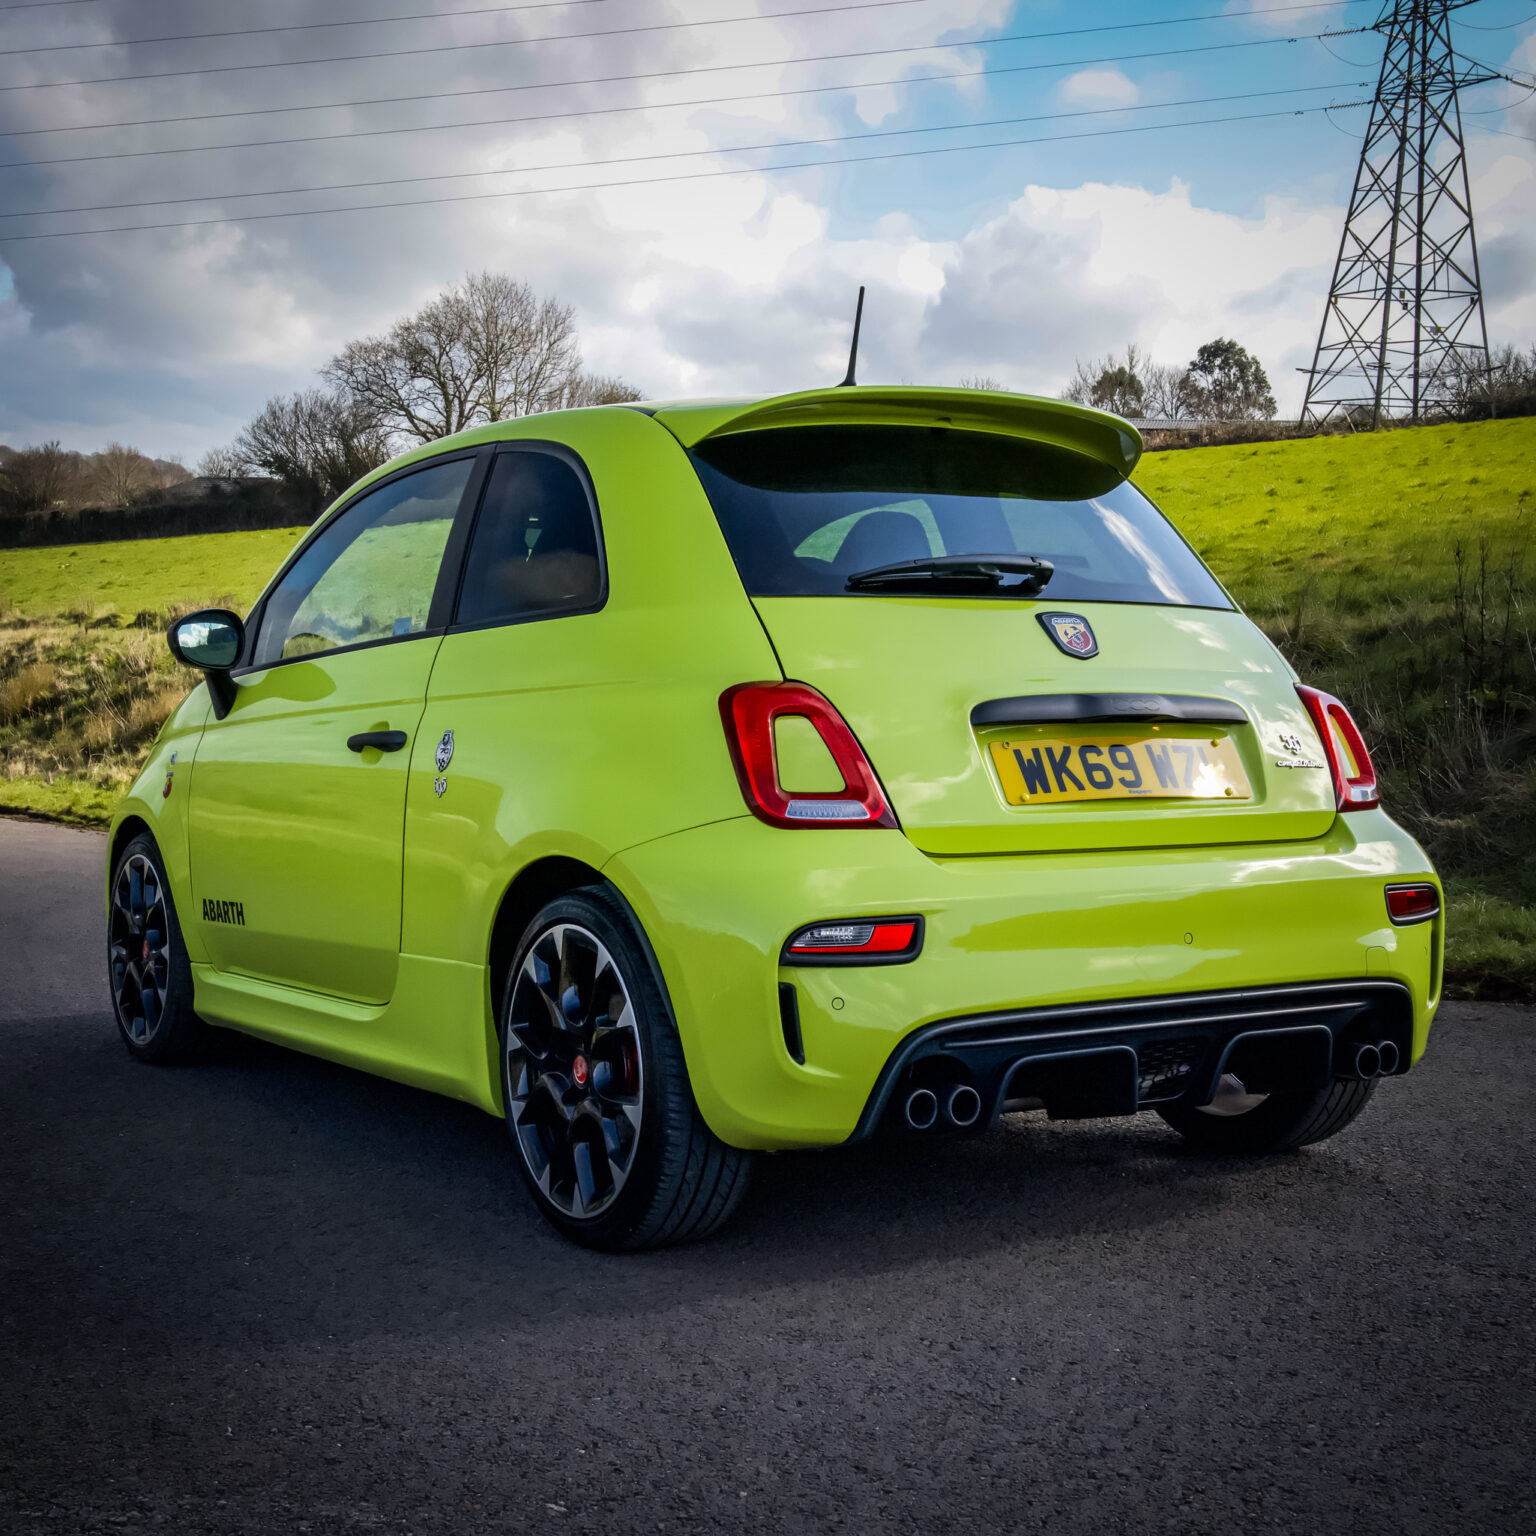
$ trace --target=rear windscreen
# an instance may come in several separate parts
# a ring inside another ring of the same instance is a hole
[[[843,595],[849,576],[878,567],[932,556],[1022,554],[1048,559],[1056,569],[1041,597],[1050,600],[1104,601],[1230,608],[1230,603],[1203,565],[1153,505],[1115,472],[1081,454],[1008,437],[943,428],[820,426],[747,432],[706,440],[691,455],[749,594],[756,596]]]

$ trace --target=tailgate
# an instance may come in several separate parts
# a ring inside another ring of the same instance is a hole
[[[753,598],[788,678],[814,685],[840,710],[868,755],[908,838],[928,854],[951,855],[1293,841],[1321,836],[1335,819],[1334,789],[1316,737],[1284,662],[1249,620],[1235,611],[1121,603],[1073,603],[1095,632],[1099,653],[1087,661],[1062,654],[1037,619],[1052,603],[828,595]],[[1030,762],[1058,770],[1024,803],[1009,803],[1027,783],[998,764],[1017,750]],[[1169,760],[1183,774],[1157,782],[1153,771]],[[1074,770],[1085,795],[1102,792],[1110,798],[1071,798]],[[1198,778],[1202,761],[1218,770],[1208,785]]]

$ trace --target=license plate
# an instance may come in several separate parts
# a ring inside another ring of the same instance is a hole
[[[1106,738],[1089,741],[1038,737],[989,743],[1007,802],[1016,805],[1133,798],[1249,799],[1252,793],[1236,747],[1230,739],[1159,737]]]

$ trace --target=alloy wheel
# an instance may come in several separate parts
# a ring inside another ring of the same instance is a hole
[[[562,1213],[577,1218],[594,1217],[613,1203],[633,1169],[642,1118],[643,1070],[640,1037],[628,987],[613,956],[593,932],[576,924],[559,922],[542,933],[530,947],[517,974],[509,1009],[505,1044],[509,1118],[522,1155],[541,1192]]]
[[[120,867],[112,891],[109,931],[109,969],[114,1002],[119,1022],[134,1046],[148,1045],[164,1014],[171,961],[169,918],[166,896],[159,874],[146,856],[134,853]]]

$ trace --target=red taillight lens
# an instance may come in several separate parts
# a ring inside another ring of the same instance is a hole
[[[725,691],[719,702],[727,739],[747,805],[761,820],[779,827],[897,826],[872,767],[846,723],[823,695],[806,685],[790,682],[743,684]],[[808,720],[819,734],[843,779],[843,789],[832,793],[788,793],[780,787],[775,756],[773,723],[781,716],[799,716]]]
[[[1386,886],[1385,891],[1386,904],[1390,919],[1396,925],[1409,925],[1425,921],[1439,914],[1440,906],[1439,894],[1435,886],[1425,883]]]
[[[1296,689],[1318,731],[1335,784],[1337,808],[1342,811],[1371,808],[1379,805],[1377,778],[1367,749],[1358,728],[1344,704],[1331,695],[1298,683]]]
[[[921,948],[923,924],[920,917],[842,920],[811,925],[796,932],[785,945],[781,959],[784,964],[835,964],[861,962],[878,963],[915,959]]]

